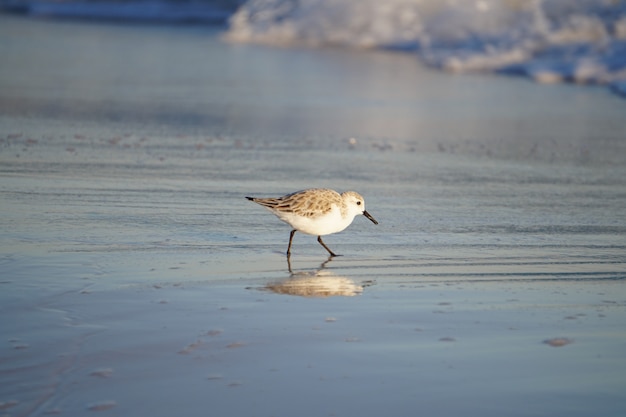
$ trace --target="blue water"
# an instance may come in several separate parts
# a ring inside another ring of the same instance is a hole
[[[52,2],[22,2],[2,0],[0,8],[40,16],[151,21],[228,23],[226,37],[232,41],[278,45],[332,45],[350,48],[393,49],[416,55],[430,66],[452,72],[484,71],[523,76],[542,83],[568,82],[587,85],[605,85],[617,94],[626,96],[626,2],[591,0],[489,0],[467,1],[443,0],[307,0],[239,0],[176,2],[159,0],[112,2],[102,1]]]

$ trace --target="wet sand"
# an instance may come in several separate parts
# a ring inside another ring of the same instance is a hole
[[[0,71],[0,276],[0,334],[0,411],[7,416],[69,415],[306,416],[454,415],[485,416],[617,416],[625,413],[626,225],[626,158],[622,101],[597,88],[536,85],[523,80],[474,75],[454,76],[427,71],[411,56],[386,52],[272,48],[225,44],[215,30],[176,27],[104,25],[32,20],[1,16],[0,30],[7,40],[0,47],[6,59]],[[284,256],[290,228],[243,197],[247,195],[277,195],[312,186],[359,191],[379,226],[359,217],[345,232],[324,238],[342,256],[330,259],[313,237],[296,233],[290,265]]]

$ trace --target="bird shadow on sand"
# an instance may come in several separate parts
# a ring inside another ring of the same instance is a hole
[[[364,288],[375,284],[374,282],[358,283],[354,279],[339,275],[326,267],[335,258],[332,255],[317,268],[312,270],[307,270],[293,271],[291,264],[290,257],[287,257],[289,275],[286,279],[275,280],[268,283],[261,289],[278,294],[291,295],[312,298],[322,298],[334,296],[356,296],[362,294]]]

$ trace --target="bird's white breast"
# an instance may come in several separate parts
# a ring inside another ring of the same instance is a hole
[[[309,217],[301,216],[288,212],[279,212],[273,211],[281,220],[289,224],[295,229],[303,233],[314,235],[325,235],[340,232],[350,225],[354,217],[347,216],[342,218],[339,207],[333,206],[331,211],[323,215],[315,217]]]

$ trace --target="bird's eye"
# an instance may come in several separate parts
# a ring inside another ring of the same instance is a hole
[[[361,205],[361,201],[357,201],[356,203],[357,205]]]

